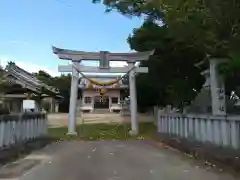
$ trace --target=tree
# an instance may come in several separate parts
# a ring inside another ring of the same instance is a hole
[[[59,106],[59,111],[62,112],[68,112],[69,108],[70,91],[71,85],[71,74],[66,75],[62,74],[61,76],[53,77],[49,74],[44,71],[41,70],[37,73],[35,73],[36,77],[41,81],[44,83],[45,83],[50,86],[52,86],[60,90],[60,94],[63,98],[63,99]]]
[[[0,93],[4,91],[5,89],[10,87],[10,84],[7,78],[6,79],[6,74],[7,74],[5,70],[1,67],[0,68]]]
[[[227,62],[222,63],[219,68],[221,75],[223,75],[225,83],[225,88],[226,94],[230,96],[233,91],[239,96],[240,96],[240,80],[239,82],[240,76],[240,55],[238,54],[232,54],[231,57],[231,63]]]
[[[93,3],[100,3],[102,2],[106,7],[106,12],[109,12],[113,10],[114,9],[118,10],[121,13],[125,15],[138,16],[144,15],[148,17],[150,19],[159,19],[163,17],[164,13],[163,13],[156,7],[160,7],[159,4],[160,1],[156,0],[102,0],[92,0]]]
[[[221,66],[222,72],[225,79],[227,92],[229,93],[233,90],[237,90],[239,86],[238,80],[239,76],[240,66],[238,66],[240,59],[235,57],[239,57],[240,37],[240,1],[232,0],[225,1],[223,0],[148,0],[104,0],[103,3],[108,11],[116,9],[121,13],[125,15],[136,16],[143,16],[147,19],[156,20],[161,20],[168,28],[170,34],[180,42],[186,43],[195,48],[199,49],[205,53],[205,58],[226,58],[230,60]],[[100,0],[93,2],[101,2]]]
[[[147,21],[140,28],[133,31],[133,35],[129,36],[128,41],[131,48],[137,51],[145,51],[155,49],[155,54],[146,62],[144,62],[140,65],[149,67],[149,74],[142,74],[137,76],[138,104],[143,107],[153,105],[155,104],[164,105],[170,104],[176,107],[182,107],[185,103],[189,103],[196,95],[201,88],[204,80],[200,73],[200,70],[194,64],[204,59],[204,53],[193,47],[177,40],[169,33],[169,28],[166,26],[159,26],[151,21]]]
[[[52,86],[53,81],[54,79],[51,75],[46,72],[42,70],[38,71],[40,72],[34,74],[39,80],[48,85]]]
[[[54,79],[52,85],[53,86],[59,89],[60,93],[60,94],[63,98],[63,100],[60,105],[59,107],[59,111],[64,112],[68,112],[69,108],[70,95],[71,85],[71,74],[67,74],[67,75],[62,74],[62,75],[58,77],[54,77]]]
[[[122,14],[134,16],[145,16],[149,19],[160,20],[169,27],[169,31],[180,41],[188,42],[193,45],[204,50],[206,54],[216,57],[228,57],[232,50],[238,53],[240,41],[240,1],[232,0],[225,1],[223,0],[210,0],[212,1],[204,0],[104,0],[102,4],[105,4],[108,11],[116,9]],[[102,1],[96,0],[93,2],[100,2]]]

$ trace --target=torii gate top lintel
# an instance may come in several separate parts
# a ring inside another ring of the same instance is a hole
[[[137,52],[121,53],[111,53],[107,51],[95,52],[90,52],[71,50],[58,48],[53,46],[52,48],[54,54],[58,55],[59,59],[72,60],[72,61],[91,60],[100,60],[104,58],[105,59],[109,61],[129,61],[136,62],[144,60],[148,60],[151,55],[153,55],[154,51]]]

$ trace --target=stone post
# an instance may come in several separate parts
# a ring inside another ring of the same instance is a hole
[[[79,74],[75,67],[73,67],[72,70],[72,76],[71,87],[70,100],[69,111],[68,128],[68,134],[71,135],[75,135],[77,134],[76,129],[76,109],[77,101],[78,85],[78,78]],[[77,62],[73,62],[74,65]]]
[[[138,133],[138,128],[137,111],[137,103],[136,88],[135,75],[135,71],[133,68],[129,74],[130,97],[130,103],[131,119],[131,130],[130,134],[133,135],[137,135]],[[135,62],[128,62],[128,66],[131,68],[135,66]]]
[[[57,101],[55,104],[55,113],[58,113],[59,111],[59,103]]]
[[[112,107],[111,109],[112,105],[112,96],[109,96],[109,111],[112,112]]]
[[[94,106],[95,102],[95,96],[92,96],[92,100],[91,103],[92,107],[92,111],[90,112],[93,112],[95,108]]]
[[[218,71],[218,64],[222,61],[219,59],[211,59],[210,62],[210,83],[211,91],[212,109],[212,114],[215,115],[226,115],[226,108],[225,95],[225,91],[224,82],[222,78],[219,74]]]
[[[53,113],[55,112],[55,101],[53,97],[51,97],[50,100],[50,112]]]

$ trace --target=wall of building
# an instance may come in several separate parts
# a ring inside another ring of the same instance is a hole
[[[101,96],[98,94],[100,93],[96,91],[98,90],[83,90],[82,93],[82,102],[81,107],[82,105],[81,109],[86,110],[90,109],[93,110],[94,108],[94,97],[97,96]],[[108,96],[109,98],[109,108],[114,107],[114,108],[118,108],[121,106],[119,105],[120,99],[120,90],[107,90],[104,96]],[[92,99],[91,104],[86,104],[84,100],[85,98],[86,97],[92,97]],[[111,98],[113,97],[118,97],[118,103],[112,103],[112,99]]]
[[[5,99],[3,103],[5,108],[6,108],[8,109],[10,113],[18,113],[22,112],[22,99],[7,98],[9,99]]]
[[[83,90],[82,94],[83,92],[83,97],[88,96],[92,96],[90,97],[95,96],[99,96],[99,92],[96,91],[98,90]],[[107,90],[105,94],[105,96],[114,97],[119,97],[120,95],[120,90]]]

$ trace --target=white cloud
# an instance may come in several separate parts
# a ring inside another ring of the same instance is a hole
[[[48,73],[52,76],[56,76],[60,75],[60,74],[57,69],[57,64],[56,66],[56,70],[54,69],[55,70],[47,68],[46,68],[40,65],[34,63],[21,61],[15,61],[8,58],[0,58],[0,62],[1,66],[5,68],[5,67],[9,61],[12,61],[16,63],[16,65],[25,70],[31,73],[34,73],[40,71],[38,70],[42,70]]]
[[[55,71],[51,69],[43,67],[44,66],[40,66],[36,64],[31,63],[27,63],[27,64],[23,62],[17,62],[19,61],[15,62],[18,66],[29,72],[33,73],[34,72],[39,72],[37,71],[42,70],[48,73],[52,76],[57,76],[61,74],[56,70],[57,71]]]

